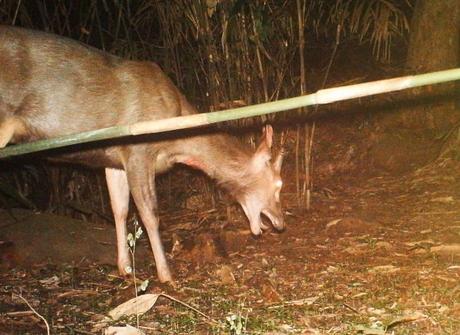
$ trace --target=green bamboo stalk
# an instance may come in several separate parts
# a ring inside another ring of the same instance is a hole
[[[159,120],[141,122],[129,125],[111,127],[49,139],[9,146],[0,150],[0,159],[8,157],[84,143],[115,138],[152,133],[158,133],[202,126],[220,122],[252,117],[318,104],[324,104],[377,94],[451,81],[460,79],[460,68],[417,75],[401,77],[333,88],[320,90],[312,94],[244,107],[214,112],[183,116]]]

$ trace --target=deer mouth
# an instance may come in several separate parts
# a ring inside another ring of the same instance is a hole
[[[270,222],[273,227],[278,231],[282,232],[285,228],[284,221],[282,217],[282,216],[274,214],[272,211],[268,210],[262,210],[262,212],[263,216],[267,218]],[[261,221],[260,222],[260,226],[263,231],[266,231],[269,227]]]
[[[241,205],[249,221],[252,234],[256,236],[260,235],[264,231],[269,229],[271,224],[278,232],[284,230],[284,221],[281,213],[277,213],[272,210],[268,209],[260,209],[256,207],[247,206],[245,202],[240,202]],[[270,222],[270,224],[263,222],[264,219]]]

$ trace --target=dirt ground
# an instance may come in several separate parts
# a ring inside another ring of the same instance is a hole
[[[397,176],[353,176],[331,179],[313,194],[313,206],[310,212],[297,210],[295,196],[288,188],[283,195],[286,212],[287,230],[282,233],[267,233],[257,240],[253,238],[240,211],[230,205],[227,210],[177,211],[162,214],[162,234],[176,280],[175,286],[159,284],[143,237],[138,243],[136,275],[139,283],[148,279],[147,293],[168,294],[177,302],[161,295],[153,307],[139,318],[139,328],[149,334],[460,334],[460,165],[454,158],[437,160],[419,169]],[[8,212],[1,212],[2,270],[0,274],[0,334],[46,334],[45,323],[27,306],[26,302],[48,321],[52,334],[96,334],[111,326],[136,325],[136,317],[125,317],[116,321],[104,319],[110,310],[135,296],[133,281],[118,277],[113,263],[115,256],[115,239],[112,227],[95,227],[90,224],[49,215],[14,210],[15,221]],[[49,226],[47,236],[41,234],[37,221]],[[58,229],[64,223],[74,228]],[[198,312],[180,302],[193,306]]]

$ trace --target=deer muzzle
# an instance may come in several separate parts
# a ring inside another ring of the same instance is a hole
[[[282,214],[280,210],[278,210],[275,212],[271,210],[263,210],[262,213],[265,216],[269,219],[272,225],[276,230],[280,232],[284,230],[285,228],[284,219]],[[268,229],[269,228],[262,224],[263,225],[262,229],[267,230],[263,228],[265,227]]]

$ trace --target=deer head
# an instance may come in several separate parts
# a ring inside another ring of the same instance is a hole
[[[284,230],[284,220],[280,200],[280,193],[282,186],[282,182],[280,174],[283,157],[282,150],[273,161],[271,151],[273,135],[273,128],[268,124],[264,129],[261,143],[254,154],[251,158],[247,170],[245,185],[243,192],[237,196],[237,200],[241,205],[250,223],[250,229],[254,235],[260,235],[262,231],[268,229],[268,226],[263,223],[261,215],[265,216],[278,231]]]

